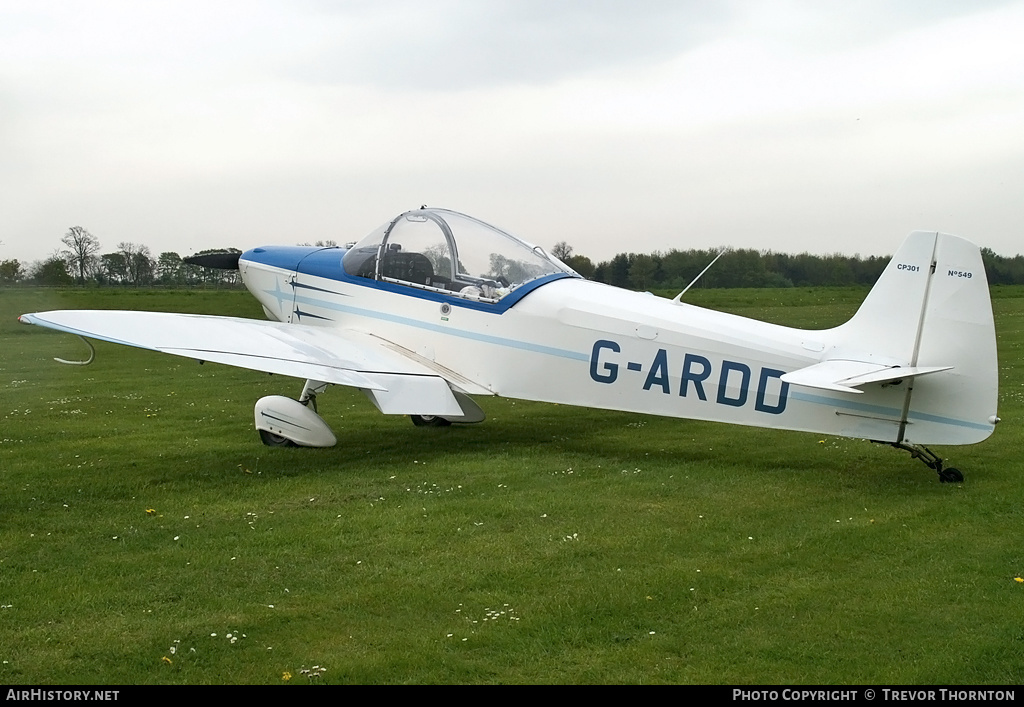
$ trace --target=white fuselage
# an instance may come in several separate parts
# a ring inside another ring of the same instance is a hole
[[[286,322],[339,328],[371,334],[411,354],[470,395],[492,395],[573,405],[895,441],[908,392],[904,384],[873,386],[858,395],[811,390],[781,382],[782,374],[818,363],[830,346],[829,331],[806,331],[760,322],[575,278],[567,278],[543,284],[500,314],[424,298],[413,289],[380,289],[371,279],[318,277],[242,260],[243,280],[272,318]],[[964,428],[963,421],[953,419],[933,421],[947,435]]]

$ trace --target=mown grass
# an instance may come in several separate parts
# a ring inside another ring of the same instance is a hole
[[[58,308],[114,307],[261,316],[246,293],[0,290],[0,676],[4,683],[258,683],[309,683],[301,669],[327,668],[318,681],[332,683],[540,682],[847,683],[1018,683],[1024,662],[1024,554],[1019,451],[1022,447],[1024,288],[994,289],[1001,361],[1000,428],[982,445],[942,449],[967,476],[964,485],[939,484],[933,472],[897,451],[860,441],[503,400],[481,400],[490,418],[481,425],[427,430],[378,413],[359,393],[333,387],[321,400],[321,412],[340,438],[333,450],[266,449],[252,431],[252,404],[263,394],[297,395],[302,382],[97,343],[97,362],[85,368],[56,365],[51,357],[80,358],[87,352],[78,339],[16,324],[17,313]],[[853,313],[866,291],[856,289],[692,291],[691,302],[796,326],[830,327]]]

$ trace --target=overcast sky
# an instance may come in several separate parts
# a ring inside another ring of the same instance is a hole
[[[1008,256],[1024,250],[1024,2],[942,0],[889,2],[622,0],[318,0],[90,1],[0,0],[0,259],[36,260],[56,251],[69,226],[84,226],[111,252],[123,240],[186,254],[213,247],[357,239],[403,210],[427,204],[466,212],[546,247],[564,239],[597,262],[616,253],[727,245],[788,252],[890,254],[917,227],[957,233]]]

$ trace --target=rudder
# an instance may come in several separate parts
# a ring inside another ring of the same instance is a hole
[[[918,344],[917,359],[923,366],[939,361],[952,366],[951,370],[924,377],[915,382],[907,415],[905,442],[916,443],[969,444],[983,440],[991,434],[997,421],[998,381],[998,364],[995,333],[990,294],[980,250],[976,245],[962,238],[941,233],[937,235],[934,263]]]

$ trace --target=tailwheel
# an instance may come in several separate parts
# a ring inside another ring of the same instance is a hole
[[[909,452],[912,458],[919,459],[931,469],[937,472],[941,483],[962,483],[964,479],[962,472],[954,467],[944,468],[943,459],[923,445],[900,443],[888,443],[894,447]]]
[[[453,423],[445,418],[431,415],[411,415],[410,417],[414,425],[420,427],[444,427],[449,426]]]
[[[944,483],[962,483],[964,479],[963,475],[957,468],[948,468],[939,472],[940,481]]]

